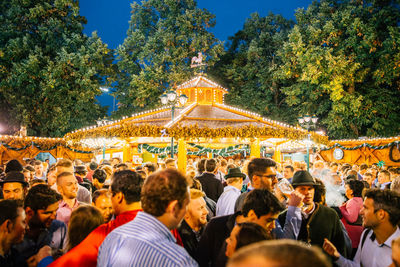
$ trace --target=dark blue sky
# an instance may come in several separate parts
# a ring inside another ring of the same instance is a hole
[[[249,18],[251,13],[258,12],[262,17],[271,12],[275,14],[280,14],[289,19],[294,19],[294,13],[297,8],[306,8],[313,0],[285,0],[281,1],[263,0],[197,0],[199,8],[204,8],[216,15],[216,26],[210,30],[218,38],[223,41],[226,41],[228,37],[234,35],[237,31],[241,29],[246,19]],[[103,41],[108,44],[109,48],[115,48],[122,43],[126,36],[126,32],[128,28],[131,15],[131,4],[134,0],[80,0],[81,14],[88,20],[83,32],[90,36],[93,31],[97,31],[98,34]],[[99,98],[101,104],[110,106],[109,111],[112,111],[113,101],[112,96],[104,95]]]

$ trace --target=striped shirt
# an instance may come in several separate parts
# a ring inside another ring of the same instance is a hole
[[[131,266],[193,266],[199,266],[189,255],[184,248],[176,244],[176,240],[168,228],[153,216],[144,212],[139,212],[135,219],[116,229],[109,234],[101,245],[98,256],[97,266],[114,266],[118,267]]]

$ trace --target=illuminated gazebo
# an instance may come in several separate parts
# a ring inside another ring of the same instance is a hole
[[[199,75],[175,88],[177,95],[184,94],[189,98],[184,106],[176,107],[174,119],[171,121],[171,107],[163,107],[156,109],[137,113],[119,120],[107,122],[102,125],[97,125],[77,130],[67,134],[65,138],[69,144],[79,144],[98,149],[100,154],[114,156],[122,156],[124,161],[135,161],[138,155],[145,152],[153,154],[166,153],[171,150],[170,141],[172,137],[177,140],[178,168],[185,171],[187,155],[203,153],[222,155],[229,155],[245,151],[258,158],[266,147],[273,150],[275,160],[281,161],[280,149],[286,144],[302,142],[310,134],[312,140],[316,145],[325,144],[329,141],[327,137],[314,132],[308,132],[302,128],[293,126],[263,117],[253,112],[230,106],[224,104],[224,97],[229,91],[203,75]]]

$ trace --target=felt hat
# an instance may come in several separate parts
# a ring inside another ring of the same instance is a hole
[[[87,171],[86,166],[82,165],[77,165],[76,167],[75,165],[74,172],[77,173],[86,173]]]
[[[5,183],[20,183],[24,185],[22,186],[28,186],[28,184],[25,180],[25,178],[22,172],[12,171],[8,173],[7,173],[3,181],[0,182],[0,185],[2,185]]]
[[[240,171],[240,168],[232,168],[228,170],[228,175],[227,173],[224,177],[225,179],[234,178],[244,178],[242,179],[246,178],[246,175]]]
[[[293,174],[292,184],[293,186],[310,185],[312,186],[316,185],[315,181],[311,174],[307,171],[300,170],[302,171],[296,171],[294,175]]]
[[[21,172],[23,171],[23,167],[21,163],[18,160],[14,159],[12,160],[10,160],[6,165],[5,171],[6,173],[14,171]]]

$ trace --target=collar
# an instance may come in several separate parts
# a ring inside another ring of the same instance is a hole
[[[61,208],[66,207],[70,208],[68,204],[63,200],[61,200],[60,204],[59,202],[59,207]],[[75,199],[74,206],[71,208],[75,208],[79,206],[79,203],[75,197]]]
[[[316,207],[315,202],[313,202],[313,206],[310,212],[307,213],[302,210],[301,212],[304,218],[306,219],[314,212]]]
[[[164,236],[164,237],[172,242],[176,243],[176,239],[172,234],[170,230],[160,221],[154,216],[150,214],[143,211],[144,212],[138,212],[137,216],[135,218],[132,222],[135,222],[139,224],[146,225],[149,231],[154,230],[151,232],[158,232],[159,234]]]
[[[377,241],[376,243],[381,247],[386,246],[390,248],[392,247],[392,241],[399,237],[400,237],[400,228],[398,227],[397,227],[395,232],[389,237],[387,239],[384,243],[380,244]],[[376,237],[374,232],[372,230],[372,233],[370,237],[371,241],[376,241]]]
[[[229,191],[233,191],[231,190],[238,192],[239,193],[242,191],[233,186],[229,185],[228,185],[224,188],[224,192]]]

